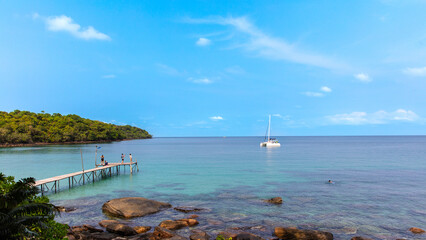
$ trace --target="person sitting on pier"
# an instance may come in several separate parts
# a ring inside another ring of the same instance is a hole
[[[101,165],[105,165],[105,161],[104,156],[103,154],[101,157]]]
[[[121,157],[122,162],[121,162],[123,165],[125,156],[122,152]]]

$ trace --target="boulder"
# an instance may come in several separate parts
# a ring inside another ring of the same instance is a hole
[[[189,240],[210,240],[210,236],[205,232],[201,230],[193,230],[192,233],[189,238],[191,239]]]
[[[102,209],[104,213],[114,216],[118,217],[127,218],[139,217],[158,212],[163,209],[171,207],[170,203],[166,203],[139,197],[126,197],[124,198],[113,199],[103,204]]]
[[[166,239],[171,240],[184,240],[187,238],[184,238],[167,229],[157,226],[155,228],[151,238],[149,239],[154,240]]]
[[[282,204],[283,202],[282,198],[280,197],[276,197],[269,199],[265,199],[264,201],[268,203],[277,204]]]
[[[115,233],[124,236],[129,236],[137,234],[137,232],[131,227],[127,225],[121,223],[117,223],[115,224],[109,224],[106,226],[106,230],[111,233]]]
[[[190,218],[188,219],[181,219],[177,221],[185,221],[189,227],[191,227],[199,224],[199,222],[195,219]]]
[[[152,228],[149,226],[137,226],[133,228],[138,234],[147,232]]]
[[[120,222],[116,220],[103,220],[98,223],[98,224],[103,227],[105,228],[110,224],[119,224]]]
[[[274,231],[274,235],[281,239],[298,240],[333,240],[333,234],[328,232],[319,231],[311,230],[302,230],[294,228],[275,227]]]
[[[419,228],[413,227],[408,230],[415,234],[420,234],[425,233],[425,230]]]
[[[359,236],[354,236],[356,237],[352,237],[351,240],[373,240],[371,238],[367,238]]]
[[[180,220],[164,220],[166,221],[162,221],[159,225],[162,229],[163,228],[170,230],[177,230],[186,227],[190,226],[189,225],[186,221]]]
[[[181,206],[179,207],[175,207],[174,209],[181,212],[187,213],[192,212],[196,212],[204,210],[205,209],[192,207],[185,206]]]
[[[104,232],[103,230],[95,228],[94,226],[88,225],[86,224],[82,226],[84,227],[82,228],[87,229],[90,233],[99,232]]]

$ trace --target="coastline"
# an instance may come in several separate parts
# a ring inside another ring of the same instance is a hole
[[[57,145],[66,145],[85,144],[105,143],[119,142],[124,141],[136,140],[145,139],[151,139],[152,137],[150,138],[143,138],[131,139],[111,140],[88,141],[82,141],[64,142],[60,142],[48,143],[42,142],[34,143],[30,143],[10,144],[0,144],[0,148],[4,148],[23,147],[33,147],[38,146]]]

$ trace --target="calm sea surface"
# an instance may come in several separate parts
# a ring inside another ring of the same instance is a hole
[[[50,194],[49,198],[56,204],[77,207],[77,211],[61,214],[56,220],[73,225],[87,223],[95,225],[102,219],[106,219],[101,210],[102,204],[109,199],[128,196],[140,196],[168,202],[175,206],[193,206],[207,209],[199,214],[200,228],[213,234],[231,227],[263,225],[267,230],[253,232],[269,239],[274,226],[296,226],[300,228],[331,231],[337,239],[349,239],[353,236],[364,236],[376,239],[426,239],[426,234],[416,236],[407,231],[411,226],[426,229],[426,137],[279,137],[282,147],[269,149],[259,147],[262,137],[194,138],[159,138],[100,144],[102,148],[98,150],[98,158],[102,153],[108,162],[119,162],[121,153],[132,154],[139,164],[140,172],[130,175],[128,170],[123,174],[68,190],[66,181],[62,182],[63,189],[58,194]],[[81,170],[80,148],[83,152],[85,169],[93,168],[95,160],[95,144],[84,144],[0,149],[0,171],[18,178],[31,176],[40,179]],[[150,216],[128,220],[130,225],[158,225],[161,220],[182,218],[188,215],[170,209]],[[273,206],[263,203],[261,199],[269,198],[282,195],[285,204],[278,206]],[[190,230],[184,228],[178,232],[187,237]],[[327,184],[330,178],[336,184]]]

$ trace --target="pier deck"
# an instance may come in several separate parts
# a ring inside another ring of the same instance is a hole
[[[139,170],[137,162],[128,162],[124,163],[110,163],[107,165],[86,170],[62,175],[49,178],[43,179],[36,181],[35,186],[40,186],[42,196],[47,189],[47,191],[51,190],[56,192],[60,190],[59,186],[60,180],[68,179],[69,188],[82,183],[83,184],[90,181],[95,182],[95,179],[100,179],[100,178],[119,174],[121,166],[123,166],[125,172],[125,167],[129,166],[131,175],[133,172],[133,168],[136,167],[138,172]],[[51,184],[50,188],[49,188],[48,184]],[[77,182],[76,177],[78,180]]]

